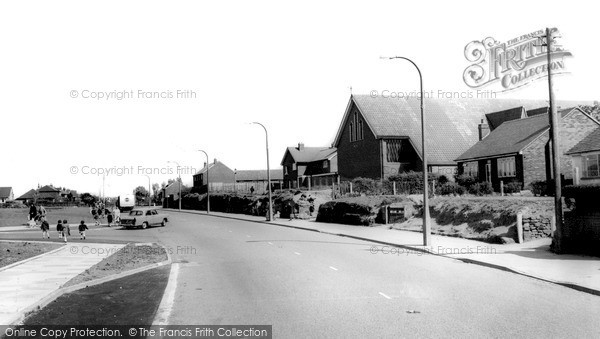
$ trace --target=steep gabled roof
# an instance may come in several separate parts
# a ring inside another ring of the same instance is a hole
[[[281,162],[282,166],[284,161],[287,154],[289,153],[296,163],[306,163],[328,159],[329,159],[337,153],[337,149],[333,147],[304,147],[300,150],[299,148],[295,147],[288,147]]]
[[[236,175],[236,181],[267,181],[267,170],[237,170]],[[283,171],[280,169],[270,169],[270,176],[271,180],[283,180]]]
[[[478,124],[486,113],[502,111],[510,108],[521,107],[527,110],[547,105],[546,100],[498,99],[442,99],[424,98],[424,110],[426,117],[426,141],[428,161],[430,165],[451,165],[456,163],[453,161],[478,141]],[[358,109],[376,138],[399,137],[408,137],[414,146],[417,153],[421,156],[421,129],[420,100],[416,98],[386,98],[379,96],[374,98],[369,95],[352,95],[332,146],[338,146],[341,139],[342,132],[354,103]]]
[[[457,158],[456,161],[464,161],[513,154],[518,153],[530,144],[534,140],[550,128],[549,119],[547,115],[540,114],[530,117],[504,122],[484,139],[478,142]],[[576,108],[570,108],[561,110],[557,113],[563,118],[576,110],[586,114]]]
[[[537,115],[544,114],[548,114],[549,107],[547,105],[546,107],[542,107],[535,109],[529,110],[526,112],[528,117],[531,117]]]
[[[573,154],[589,152],[600,151],[600,127],[593,131],[578,143],[564,154]]]
[[[11,196],[12,188],[13,187],[0,187],[0,198],[9,198]]]

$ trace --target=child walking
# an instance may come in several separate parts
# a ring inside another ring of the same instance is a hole
[[[67,236],[70,236],[70,225],[68,224],[66,219],[64,220],[63,221],[63,233],[64,241],[66,244],[67,240]]]
[[[59,239],[62,239],[63,237],[63,232],[64,228],[62,222],[62,220],[58,220],[57,226],[56,227],[56,231],[57,229]]]
[[[85,220],[81,220],[79,227],[80,238],[82,239],[86,239],[86,235],[85,232],[88,228],[84,221]]]
[[[50,238],[49,233],[50,226],[45,217],[42,217],[41,227],[40,225],[40,227],[43,233],[42,234],[43,239],[48,238],[48,239]]]

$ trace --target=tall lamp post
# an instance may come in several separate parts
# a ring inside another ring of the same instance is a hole
[[[182,197],[181,186],[181,181],[180,168],[181,168],[178,162],[174,161],[168,161],[168,163],[175,163],[177,166],[178,177],[179,185],[179,191],[178,204],[178,208],[181,212],[181,201]]]
[[[151,194],[151,180],[150,176],[145,174],[145,175],[148,179],[148,206],[151,206],[151,198],[150,200]]]
[[[210,193],[209,174],[209,158],[207,152],[206,152],[203,150],[197,150],[204,153],[206,157],[206,172],[207,192],[207,214],[211,213],[210,212]]]
[[[424,113],[423,96],[423,81],[421,72],[419,68],[411,59],[400,56],[395,56],[393,57],[380,57],[383,59],[403,59],[410,62],[418,71],[420,83],[420,104],[421,116],[422,148],[423,176],[423,242],[424,246],[430,246],[431,242],[431,226],[429,220],[429,214],[428,191],[429,186],[428,181],[428,170],[425,141],[426,141],[425,132],[426,121]]]
[[[266,147],[267,165],[267,169],[268,191],[269,206],[268,211],[268,217],[267,221],[271,221],[273,220],[272,199],[271,184],[270,173],[269,156],[268,137],[268,133],[266,127],[262,124],[258,122],[252,122],[252,124],[256,124],[261,126],[264,129],[265,133]]]

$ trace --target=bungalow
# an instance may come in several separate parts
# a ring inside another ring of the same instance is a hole
[[[267,184],[269,178],[267,175],[267,170],[240,170],[234,169],[234,175],[236,186],[236,191],[249,192],[252,186],[257,193],[261,193],[266,190]],[[271,169],[269,173],[272,189],[281,189],[283,186],[283,172],[278,169]]]
[[[179,206],[180,192],[182,197],[191,190],[177,179],[173,181],[167,185],[161,190],[160,195],[163,200],[163,207],[168,208],[174,208]]]
[[[597,128],[566,152],[565,154],[570,156],[572,160],[574,184],[600,184],[600,128]]]
[[[288,147],[285,152],[281,163],[283,170],[283,179],[285,188],[302,187],[309,187],[327,185],[331,185],[336,178],[338,173],[337,150],[333,147],[305,147],[303,143],[299,143],[297,147]]]
[[[494,190],[499,191],[501,181],[507,182],[518,182],[524,187],[528,187],[532,183],[538,181],[547,181],[553,177],[551,162],[551,144],[549,140],[550,126],[547,108],[526,111],[522,106],[517,109],[493,113],[486,116],[489,125],[495,128],[485,137],[455,159],[459,166],[459,173],[474,176],[480,181],[491,182]],[[558,114],[560,118],[559,125],[561,175],[569,183],[573,178],[573,163],[571,158],[564,155],[566,151],[571,149],[600,125],[596,120],[578,108],[559,109]],[[522,114],[512,114],[520,110]],[[499,117],[503,117],[498,121],[494,120]]]
[[[366,177],[376,179],[386,178],[405,171],[422,171],[421,121],[420,100],[416,98],[404,99],[365,95],[351,95],[342,120],[332,146],[337,148],[339,173],[342,179],[352,179],[358,177]],[[508,108],[525,106],[529,109],[545,105],[545,101],[501,99],[488,100],[478,99],[440,99],[424,98],[424,112],[426,116],[426,137],[428,171],[443,174],[452,180],[457,167],[456,159],[477,142],[481,133],[479,122],[485,113],[503,110]]]
[[[46,203],[51,203],[60,202],[61,200],[61,190],[57,189],[50,185],[47,185],[42,187],[37,190],[38,194],[38,201]]]
[[[23,202],[25,204],[34,203],[37,198],[38,195],[37,190],[33,189],[31,189],[22,195],[15,199],[15,200]]]
[[[6,202],[14,200],[14,195],[12,187],[0,187],[0,203],[6,203]]]

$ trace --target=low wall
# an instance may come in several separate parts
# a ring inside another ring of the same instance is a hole
[[[552,233],[551,219],[547,217],[530,217],[524,216],[522,220],[523,233],[523,237],[525,241],[534,240],[534,239],[550,237]]]

